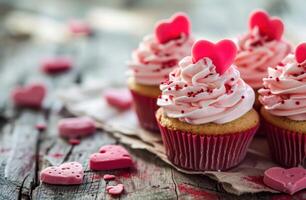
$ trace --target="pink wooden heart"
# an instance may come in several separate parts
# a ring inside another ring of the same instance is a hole
[[[166,43],[171,40],[180,38],[184,33],[187,37],[190,33],[190,23],[189,19],[187,15],[183,13],[177,13],[168,20],[162,20],[157,23],[155,27],[155,36],[158,41],[163,44]]]
[[[297,62],[299,63],[303,63],[306,59],[306,43],[301,43],[303,44],[299,44],[296,49],[295,52],[295,57]]]
[[[106,189],[109,194],[114,195],[118,195],[122,193],[124,189],[124,185],[122,184],[117,184],[119,185],[111,186],[107,186]]]
[[[213,63],[216,67],[216,71],[221,75],[231,66],[235,58],[237,52],[237,48],[235,44],[230,40],[222,40],[215,44],[209,41],[205,40],[199,40],[193,45],[192,50],[192,54],[193,62],[195,63],[202,59],[206,57],[207,58],[211,59]]]
[[[65,138],[73,138],[84,137],[90,135],[95,132],[96,128],[95,123],[95,121],[88,117],[80,117],[76,118],[67,118],[60,120],[58,124],[59,135]]]
[[[260,10],[253,12],[250,17],[249,24],[249,26],[251,30],[255,27],[257,26],[259,29],[260,34],[268,37],[268,39],[273,40],[277,40],[281,39],[282,35],[283,35],[284,27],[283,23],[281,19],[276,17],[270,17],[268,13],[264,11]]]
[[[133,166],[133,163],[130,155],[127,151],[126,149],[119,145],[107,145],[100,148],[99,153],[95,153],[90,156],[90,168],[93,170],[107,170],[124,168],[128,168]]]
[[[120,110],[126,110],[130,108],[132,104],[132,97],[130,91],[127,89],[109,89],[104,92],[104,96],[108,104]]]
[[[82,184],[83,180],[84,173],[83,168],[81,164],[77,162],[67,162],[69,163],[64,163],[58,166],[48,167],[40,172],[40,180],[45,183],[60,185],[71,185]]]
[[[264,183],[270,187],[277,190],[291,194],[293,194],[296,192],[306,188],[306,170],[302,168],[297,167],[288,169],[286,169],[278,167],[274,167],[269,169],[264,172]]]
[[[11,96],[13,101],[15,105],[25,107],[37,108],[41,107],[43,100],[46,94],[46,89],[44,85],[42,84],[36,83],[38,84],[34,84],[28,85],[24,87],[18,87],[13,90]]]

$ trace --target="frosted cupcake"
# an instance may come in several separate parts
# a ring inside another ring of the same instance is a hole
[[[132,94],[136,112],[140,125],[147,130],[158,131],[158,128],[155,117],[155,113],[158,108],[156,101],[158,97],[161,93],[159,89],[159,84],[167,78],[169,73],[178,66],[179,60],[189,54],[194,40],[190,35],[190,22],[188,17],[184,14],[178,13],[169,20],[164,20],[157,23],[155,29],[155,34],[146,36],[132,55],[132,59],[129,63],[130,75],[128,82],[128,86]]]
[[[174,164],[182,168],[201,171],[208,170],[223,170],[228,169],[237,165],[244,159],[248,147],[254,135],[259,124],[259,117],[256,111],[252,108],[255,98],[255,94],[251,87],[242,80],[239,72],[233,64],[236,53],[236,46],[231,40],[223,40],[216,44],[204,40],[200,40],[195,43],[192,49],[192,56],[188,56],[181,60],[179,64],[179,68],[175,69],[169,76],[169,80],[160,86],[162,94],[157,103],[160,107],[156,114],[156,116],[160,129],[168,158]]]
[[[288,167],[292,167],[301,164],[306,157],[306,42],[297,47],[295,54],[290,54],[275,68],[268,68],[268,77],[263,79],[263,88],[259,90],[259,99],[263,106],[261,109],[261,114],[264,119],[265,126],[271,153],[274,160],[281,165]]]
[[[238,38],[238,53],[235,60],[235,64],[238,68],[241,74],[241,76],[245,81],[248,84],[256,91],[262,87],[262,78],[267,77],[267,67],[275,67],[278,63],[282,61],[291,50],[291,45],[283,39],[283,35],[284,27],[283,22],[278,18],[274,17],[270,17],[269,14],[264,11],[259,10],[254,12],[250,15],[249,22],[249,32],[245,34]],[[256,102],[255,106],[260,107],[259,102]]]

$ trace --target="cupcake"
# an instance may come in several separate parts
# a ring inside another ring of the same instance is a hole
[[[167,156],[170,161],[177,166],[185,169],[201,171],[208,170],[223,170],[228,169],[237,165],[244,159],[248,147],[259,125],[259,117],[256,111],[252,108],[255,98],[254,90],[242,80],[239,72],[233,64],[237,49],[234,43],[229,40],[223,40],[215,44],[204,40],[200,40],[195,43],[192,48],[192,56],[188,56],[182,59],[179,63],[179,68],[175,69],[169,76],[169,80],[159,86],[163,93],[156,103],[160,106],[156,114],[157,121],[160,129]]]
[[[249,22],[249,32],[245,34],[238,38],[238,53],[235,60],[235,64],[238,68],[240,72],[241,76],[245,81],[248,84],[256,91],[262,87],[262,78],[266,77],[268,67],[274,67],[285,58],[287,54],[291,52],[291,45],[282,38],[284,27],[283,23],[280,18],[274,17],[270,17],[268,13],[264,11],[259,10],[254,12],[250,15]],[[260,108],[260,104],[256,99],[255,104],[255,108]]]
[[[135,110],[140,124],[143,128],[153,131],[158,131],[158,128],[155,117],[155,113],[158,108],[156,104],[157,98],[161,93],[159,89],[159,84],[167,78],[169,73],[178,66],[179,60],[189,54],[194,40],[190,35],[190,23],[189,18],[184,14],[178,13],[169,20],[164,20],[157,23],[155,29],[155,34],[146,36],[132,55],[132,60],[128,63],[129,69],[129,74],[128,85],[133,97]]]
[[[279,164],[288,167],[299,166],[306,157],[306,42],[297,47],[295,54],[289,54],[276,68],[268,68],[268,77],[263,79],[263,88],[259,90],[259,99],[262,105],[261,112],[265,127],[271,154],[273,159]]]

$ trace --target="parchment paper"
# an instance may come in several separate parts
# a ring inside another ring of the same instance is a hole
[[[114,137],[118,138],[120,142],[130,146],[131,148],[140,149],[145,149],[154,154],[167,163],[182,173],[191,174],[203,174],[221,183],[223,187],[227,192],[238,195],[246,193],[271,192],[276,193],[278,192],[264,185],[262,181],[264,170],[277,165],[269,159],[269,155],[267,143],[264,137],[255,137],[251,144],[245,159],[239,166],[227,171],[207,171],[203,172],[193,171],[189,171],[176,167],[167,159],[160,135],[146,131],[139,127],[137,121],[136,117],[132,109],[124,112],[120,112],[107,104],[103,97],[103,89],[110,86],[105,83],[96,83],[80,87],[76,87],[63,91],[59,91],[58,95],[68,111],[77,116],[89,116],[95,119],[98,126],[106,131],[112,133]]]

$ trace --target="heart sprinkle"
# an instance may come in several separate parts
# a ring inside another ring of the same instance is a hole
[[[299,63],[303,63],[306,59],[306,43],[302,43],[298,45],[295,51],[295,57],[297,62]]]
[[[268,40],[280,40],[282,37],[284,29],[284,27],[283,23],[281,19],[277,17],[271,17],[267,12],[260,10],[256,10],[258,11],[254,11],[250,16],[249,22],[249,26],[251,31],[254,27],[258,27],[259,31],[262,36],[266,36]]]
[[[195,43],[192,48],[192,54],[193,62],[195,63],[204,58],[208,58],[211,59],[216,68],[217,73],[221,75],[233,64],[235,57],[237,53],[237,48],[235,44],[230,40],[224,39],[226,40],[222,40],[215,44],[209,41],[205,40],[200,40]]]
[[[115,186],[107,186],[106,189],[109,194],[114,195],[118,195],[122,193],[124,189],[124,185],[123,184],[119,184]]]
[[[190,32],[190,21],[187,15],[183,13],[177,13],[174,15],[169,19],[167,20],[162,20],[158,22],[157,23],[155,27],[155,36],[159,43],[163,44],[169,42],[167,41],[174,40],[180,38],[183,34],[187,36],[189,36]]]

